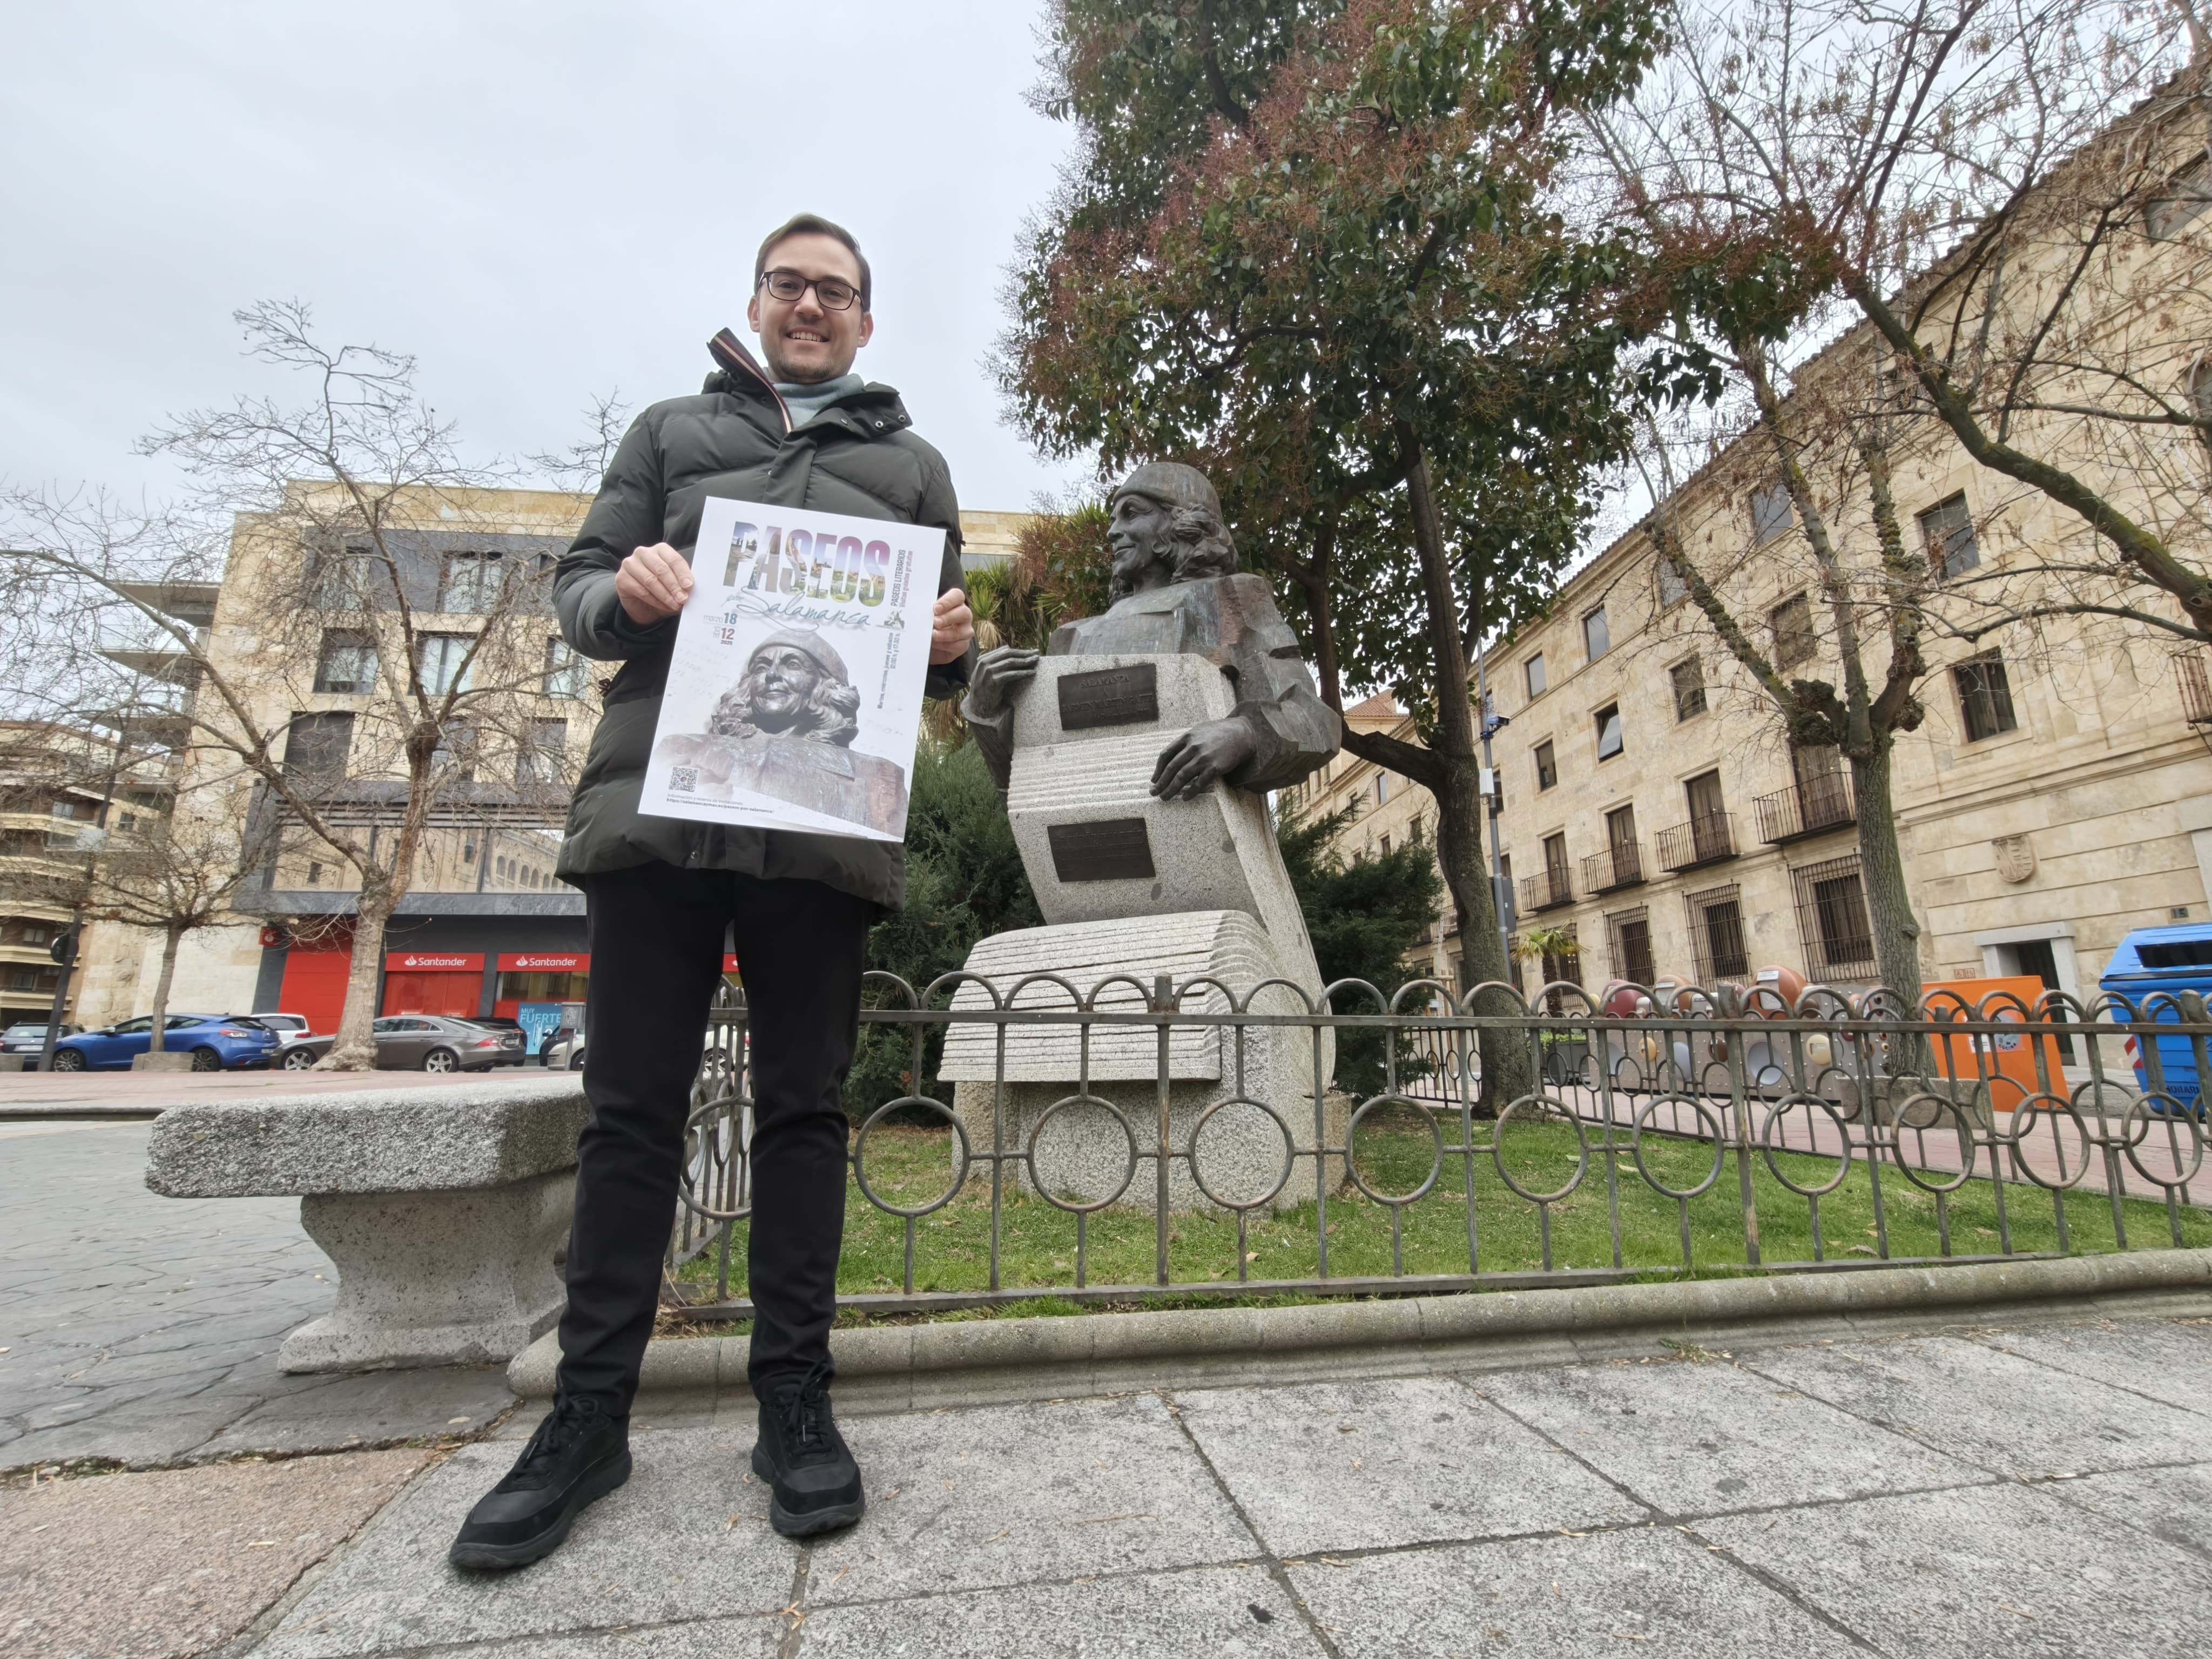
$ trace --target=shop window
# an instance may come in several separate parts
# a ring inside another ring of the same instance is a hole
[[[329,629],[322,635],[314,687],[316,692],[340,695],[364,695],[373,691],[377,671],[377,653],[373,636],[356,629]]]
[[[1539,793],[1553,788],[1559,781],[1553,744],[1548,740],[1537,745],[1534,757]]]
[[[1975,528],[1963,494],[1960,492],[1917,516],[1932,574],[1939,580],[1955,577],[1979,566]]]
[[[1958,665],[1951,670],[1960,703],[1966,742],[1977,742],[2017,729],[2017,720],[2006,671],[1999,653],[1991,651]]]
[[[1601,763],[1622,753],[1625,746],[1622,721],[1619,706],[1615,703],[1600,710],[1594,716],[1596,735],[1597,760]]]
[[[1775,669],[1784,672],[1813,659],[1818,650],[1809,595],[1800,593],[1785,600],[1770,613]]]
[[[1669,672],[1674,700],[1678,722],[1686,721],[1705,712],[1708,707],[1700,659],[1693,657],[1674,665]]]
[[[1524,675],[1528,697],[1532,700],[1540,696],[1545,691],[1547,684],[1545,657],[1541,652],[1532,654],[1524,664]]]

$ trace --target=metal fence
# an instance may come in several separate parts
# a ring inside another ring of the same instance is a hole
[[[1240,991],[1212,981],[1109,979],[1086,989],[1048,975],[1003,987],[957,974],[923,989],[872,974],[861,1024],[907,1046],[915,1092],[883,1103],[854,1127],[848,1247],[872,1210],[902,1234],[896,1287],[841,1297],[844,1304],[893,1312],[985,1307],[1045,1296],[1098,1302],[1262,1294],[1376,1294],[1590,1282],[1711,1269],[1792,1271],[2212,1243],[2212,1215],[2199,1195],[2208,1127],[2197,1081],[2207,1074],[2212,1017],[2193,992],[2145,999],[1990,996],[1973,1006],[1943,991],[1905,1011],[1887,994],[1810,988],[1789,1004],[1773,989],[1547,986],[1527,998],[1493,984],[1455,999],[1443,984],[1415,981],[1388,1000],[1366,984],[1339,984],[1316,1002],[1280,981]],[[744,1317],[733,1234],[750,1215],[748,1014],[740,994],[717,1006],[696,1092],[670,1270],[683,1273],[692,1316]],[[1281,1100],[1245,1093],[1247,1052],[1263,1040],[1305,1043],[1322,1062],[1326,1033],[1379,1032],[1379,1085],[1352,1097],[1326,1085]],[[1041,1026],[1071,1037],[1081,1062],[1043,1112],[1013,1109],[1026,1083],[1008,1074],[1008,1037]],[[931,1127],[944,1139],[944,1189],[899,1202],[872,1164],[890,1125]],[[1048,1141],[1084,1115],[1127,1152],[1120,1176],[1075,1193],[1042,1176]],[[1008,1272],[1006,1218],[1016,1194],[1073,1222],[1064,1273]],[[1236,1187],[1210,1160],[1209,1132],[1226,1111],[1268,1126],[1279,1144],[1275,1181]],[[1152,1233],[1151,1273],[1099,1284],[1091,1260],[1102,1215]],[[1233,1260],[1195,1260],[1167,1202],[1172,1176],[1233,1241]],[[963,1026],[998,1056],[989,1080],[935,1085],[928,1056]],[[1148,1084],[1093,1084],[1093,1046],[1150,1037],[1159,1059]],[[931,1220],[988,1238],[988,1261],[961,1285],[933,1267]],[[1279,1249],[1292,1226],[1310,1246],[1299,1273],[1253,1273],[1255,1229]],[[1218,1082],[1188,1081],[1191,1032],[1218,1044]],[[1370,1267],[1345,1266],[1348,1218],[1371,1233]],[[1554,1224],[1571,1215],[1583,1261],[1557,1260]],[[1485,1093],[1485,1058],[1508,1086]]]

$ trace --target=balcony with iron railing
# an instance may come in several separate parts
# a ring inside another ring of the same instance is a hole
[[[1582,860],[1582,883],[1585,890],[1593,895],[1600,895],[1643,884],[1647,878],[1644,857],[1639,842],[1624,842]]]
[[[1755,799],[1761,842],[1780,845],[1854,824],[1856,815],[1851,780],[1846,774],[1835,774],[1803,781]]]
[[[1661,866],[1669,872],[1689,870],[1734,858],[1740,851],[1732,813],[1722,812],[1697,817],[1660,832],[1657,842]]]
[[[1565,906],[1574,902],[1570,875],[1565,866],[1548,868],[1542,872],[1522,878],[1519,885],[1519,908],[1522,912],[1535,913]]]

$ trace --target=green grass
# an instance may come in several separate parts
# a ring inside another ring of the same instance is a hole
[[[988,1287],[990,1205],[987,1165],[975,1164],[960,1196],[915,1224],[914,1286],[917,1291],[978,1291]],[[1009,1169],[1004,1194],[1000,1283],[1005,1289],[1073,1287],[1077,1218],[1016,1188]],[[1492,1126],[1478,1122],[1474,1185],[1479,1272],[1537,1271],[1544,1267],[1540,1208],[1505,1187],[1486,1147]],[[1466,1274],[1469,1270],[1467,1188],[1462,1159],[1448,1155],[1432,1191],[1402,1212],[1403,1267],[1407,1274]],[[1624,1145],[1617,1158],[1621,1266],[1678,1274],[1684,1267],[1678,1204],[1644,1181]],[[949,1184],[952,1152],[948,1131],[878,1127],[868,1141],[869,1182],[885,1200],[909,1206],[930,1201]],[[1589,1166],[1574,1192],[1549,1206],[1552,1268],[1610,1268],[1614,1265],[1604,1160],[1592,1130]],[[878,1210],[850,1188],[839,1284],[845,1295],[903,1290],[904,1221]],[[1346,1186],[1328,1198],[1330,1276],[1382,1276],[1392,1273],[1390,1209]],[[1155,1276],[1155,1226],[1150,1213],[1116,1206],[1091,1215],[1087,1224],[1087,1282],[1092,1285],[1151,1285]],[[1409,1110],[1392,1122],[1378,1111],[1363,1123],[1356,1148],[1362,1174],[1376,1190],[1398,1194],[1417,1188],[1431,1165],[1433,1141]],[[1723,1270],[1747,1261],[1737,1158],[1729,1152],[1713,1186],[1687,1204],[1693,1271]],[[1250,1215],[1246,1242],[1251,1279],[1291,1279],[1317,1273],[1314,1199],[1287,1211]],[[1814,1260],[1813,1206],[1783,1184],[1756,1152],[1749,1166],[1763,1262]],[[1233,1215],[1192,1212],[1170,1218],[1170,1277],[1178,1283],[1236,1281],[1237,1246]],[[1870,1259],[1877,1249],[1872,1176],[1864,1163],[1855,1163],[1838,1188],[1818,1200],[1819,1225],[1827,1260]],[[1576,1164],[1575,1133],[1565,1125],[1513,1122],[1506,1130],[1504,1165],[1525,1189],[1544,1193],[1567,1185]],[[1886,1163],[1879,1176],[1891,1258],[1940,1255],[1936,1199]],[[1984,1164],[1974,1181],[1947,1200],[1952,1255],[1990,1255],[2001,1249],[1996,1201]],[[2002,1199],[2014,1252],[2060,1250],[2052,1195],[2033,1186],[2007,1184]],[[2117,1249],[2110,1202],[2101,1192],[2065,1194],[2069,1251],[2083,1255]],[[1698,1187],[1713,1164],[1711,1148],[1647,1137],[1642,1151],[1651,1176],[1675,1190]],[[2163,1204],[2129,1199],[2123,1207],[2128,1243],[2137,1249],[2174,1242]],[[1834,1159],[1787,1155],[1781,1168],[1802,1186],[1819,1186],[1833,1176]],[[2212,1213],[2184,1207],[2180,1243],[2212,1247]],[[718,1255],[712,1249],[679,1271],[686,1285],[712,1291]],[[745,1225],[733,1228],[730,1291],[743,1295]],[[1030,1314],[1095,1308],[1048,1295],[1023,1307]],[[1312,1162],[1302,1160],[1290,1188],[1311,1193]],[[1456,1139],[1456,1125],[1445,1121],[1445,1145]]]

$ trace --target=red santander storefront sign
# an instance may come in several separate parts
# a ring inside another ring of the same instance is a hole
[[[442,952],[429,951],[387,952],[385,964],[388,973],[482,972],[484,962],[484,953]]]
[[[496,968],[501,972],[584,973],[588,971],[590,957],[587,952],[521,952],[499,954]]]

